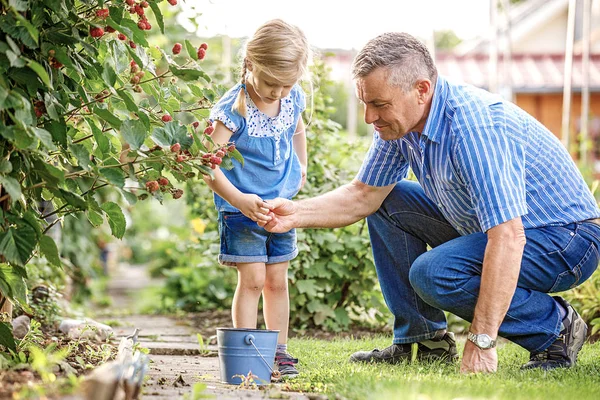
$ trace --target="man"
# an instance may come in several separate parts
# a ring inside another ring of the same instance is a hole
[[[405,33],[385,33],[370,41],[354,59],[353,70],[358,96],[365,106],[365,121],[375,127],[374,141],[355,180],[319,197],[297,201],[278,199],[268,202],[270,221],[258,221],[272,232],[283,232],[293,228],[342,227],[367,217],[376,268],[384,297],[395,318],[393,344],[386,349],[354,353],[350,361],[387,362],[410,360],[412,343],[417,342],[419,359],[456,359],[454,336],[446,332],[444,309],[472,322],[461,363],[461,373],[497,371],[496,339],[501,335],[530,351],[530,361],[523,367],[548,369],[573,366],[587,334],[585,322],[564,299],[546,294],[563,291],[581,284],[595,271],[600,260],[600,210],[573,161],[555,136],[523,110],[491,93],[466,85],[454,84],[439,76],[425,45]],[[405,180],[409,166],[419,182]]]

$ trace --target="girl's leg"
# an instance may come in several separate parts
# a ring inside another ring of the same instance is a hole
[[[265,282],[263,292],[263,309],[264,317],[267,329],[275,330],[279,330],[278,343],[283,344],[287,343],[289,319],[289,304],[288,281],[288,261],[279,263],[267,264]]]
[[[265,275],[266,271],[264,263],[241,263],[237,262],[238,276],[238,281],[232,305],[232,314],[233,324],[235,328],[245,328],[256,329],[257,325],[257,316],[258,304],[261,293],[265,284]]]

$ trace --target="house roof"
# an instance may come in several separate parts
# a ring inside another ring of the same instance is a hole
[[[511,85],[514,93],[519,93],[533,92],[537,93],[562,92],[564,83],[564,54],[515,54],[510,61],[510,76],[512,80]],[[477,54],[459,55],[451,53],[438,53],[435,60],[439,73],[455,80],[460,80],[478,87],[489,88],[489,57],[485,54]],[[600,92],[600,54],[590,55],[589,87],[591,91]],[[573,60],[572,83],[573,91],[580,91],[582,86],[582,56],[575,56]],[[510,83],[503,81],[504,62],[501,56],[498,63],[498,81],[500,85]]]

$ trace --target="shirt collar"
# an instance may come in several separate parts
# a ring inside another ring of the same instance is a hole
[[[445,112],[446,100],[448,93],[448,84],[445,78],[438,75],[436,84],[434,90],[431,107],[429,113],[422,135],[434,142],[439,142],[439,137],[443,130],[438,128]]]

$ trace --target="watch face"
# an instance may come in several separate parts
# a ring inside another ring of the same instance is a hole
[[[481,334],[477,336],[477,343],[480,347],[485,348],[486,348],[490,347],[491,343],[491,339],[488,335],[482,334]]]

